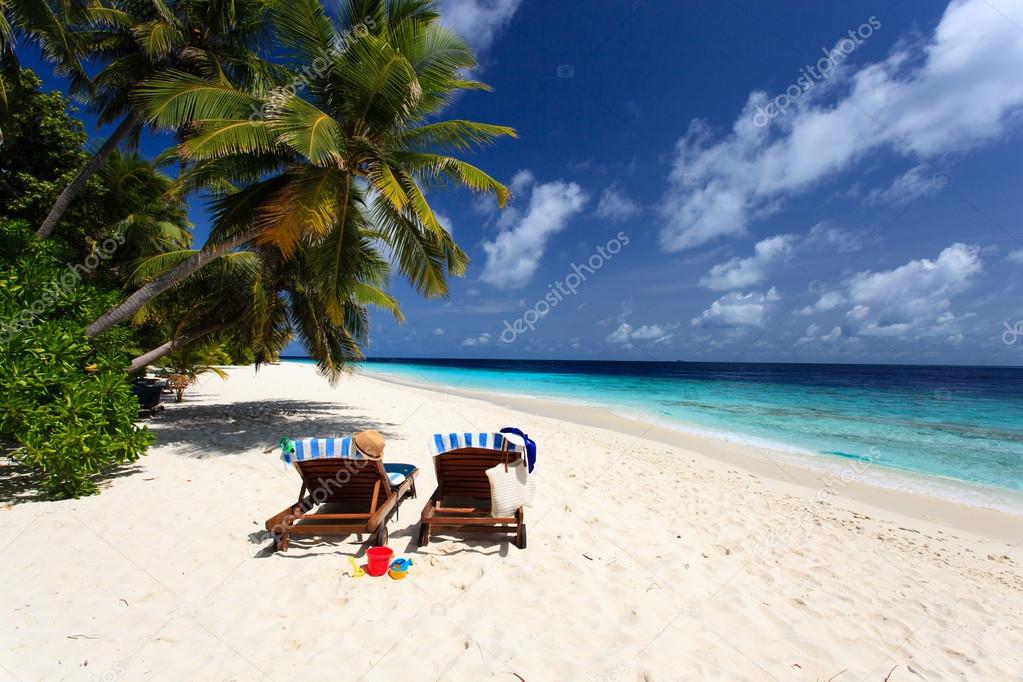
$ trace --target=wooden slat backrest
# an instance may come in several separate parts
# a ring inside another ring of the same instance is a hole
[[[370,510],[373,499],[374,490],[379,483],[377,505],[384,501],[390,493],[390,485],[381,460],[322,459],[301,462],[297,463],[308,493],[319,503],[340,503]]]
[[[481,448],[467,447],[449,451],[434,457],[440,495],[476,498],[490,500],[490,484],[485,471],[506,461],[510,464],[521,457],[520,453]]]

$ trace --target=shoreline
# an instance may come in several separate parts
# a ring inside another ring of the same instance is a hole
[[[453,395],[523,412],[533,416],[557,419],[671,446],[719,466],[736,467],[756,476],[765,477],[796,495],[814,501],[825,501],[850,511],[894,514],[903,521],[926,524],[931,531],[947,526],[988,541],[1014,546],[1023,538],[1023,495],[1015,508],[983,506],[922,490],[904,489],[884,482],[917,481],[924,486],[945,483],[946,487],[987,494],[987,490],[964,481],[919,475],[880,465],[855,468],[863,460],[844,460],[836,456],[833,461],[825,461],[826,455],[812,455],[766,448],[747,442],[732,441],[620,414],[610,408],[502,392],[489,392],[378,375],[363,366],[359,371],[363,377],[388,384]],[[1005,489],[1007,498],[1015,498],[1012,489]],[[750,450],[758,455],[750,458]]]

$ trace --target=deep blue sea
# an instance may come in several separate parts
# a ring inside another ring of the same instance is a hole
[[[624,415],[661,420],[661,425],[772,447],[834,463],[856,459],[870,462],[872,470],[888,468],[939,479],[960,481],[1000,490],[1023,491],[1023,368],[924,366],[720,363],[458,360],[372,360],[362,366],[367,374],[468,389],[543,397],[605,407]]]

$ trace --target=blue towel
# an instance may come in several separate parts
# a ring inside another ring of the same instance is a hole
[[[529,436],[519,429],[514,427],[505,427],[499,431],[503,434],[507,433],[521,437],[525,444],[528,472],[532,473],[534,469],[536,460],[536,444]]]

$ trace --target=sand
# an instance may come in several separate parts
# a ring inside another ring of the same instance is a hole
[[[576,407],[495,397],[493,401],[357,376],[332,388],[307,365],[285,364],[260,370],[232,369],[228,381],[206,376],[187,398],[150,422],[159,442],[142,461],[107,479],[100,496],[56,503],[22,495],[0,508],[0,679],[379,680],[856,680],[1023,680],[1023,577],[1017,545],[1023,537],[1023,517],[870,486],[877,470],[812,471],[755,448],[677,433]],[[366,547],[353,537],[340,541],[295,540],[287,553],[273,553],[262,523],[294,499],[299,479],[270,449],[281,436],[336,435],[375,426],[388,438],[386,459],[419,465],[420,499],[407,502],[389,526],[392,548],[416,562],[406,581],[350,577],[347,556],[362,557]],[[530,545],[524,552],[505,542],[438,538],[422,551],[415,548],[418,512],[435,483],[425,438],[439,429],[491,430],[511,423],[525,428],[540,445],[537,498],[526,514]]]

